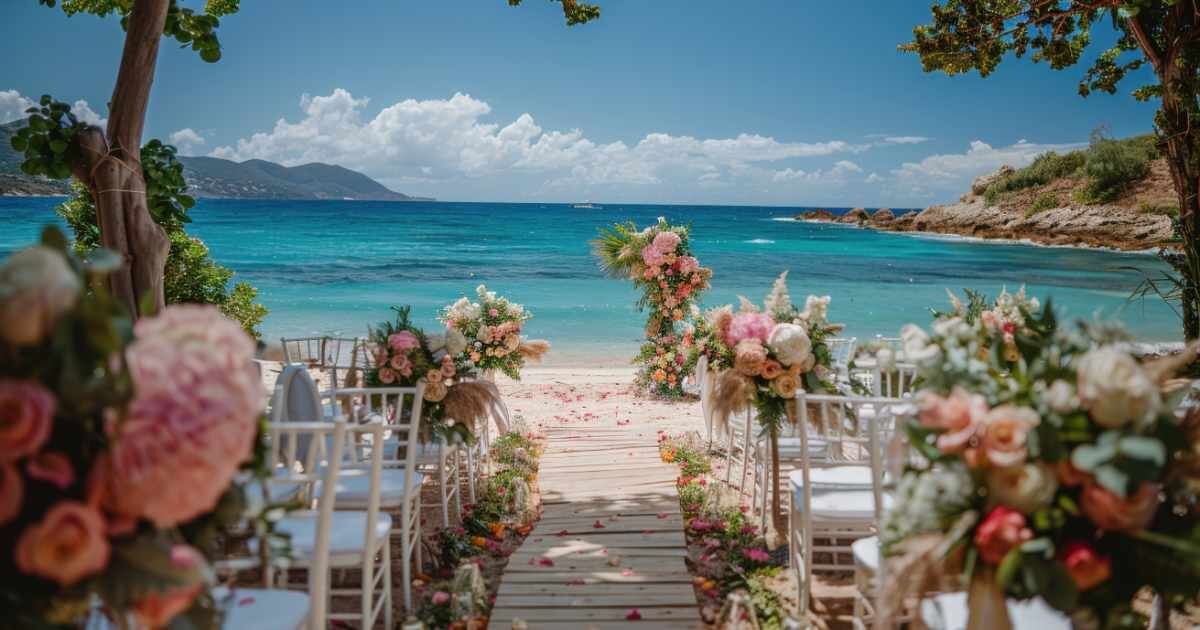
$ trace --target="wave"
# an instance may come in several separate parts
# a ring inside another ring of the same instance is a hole
[[[743,241],[744,243],[753,244],[773,244],[777,241],[761,238],[756,238],[751,240]]]
[[[1054,244],[1042,243],[1029,239],[1016,239],[988,238],[948,233],[901,231],[893,231],[889,233],[927,240],[954,242],[963,242],[977,244],[1008,245],[1021,245],[1039,248],[1058,249],[1091,250],[1118,254],[1139,255],[1157,255],[1160,250],[1153,248],[1134,250],[1122,250],[1110,247],[1072,244]]]

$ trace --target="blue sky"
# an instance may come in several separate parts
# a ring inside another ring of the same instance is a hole
[[[599,22],[567,29],[555,4],[534,0],[512,9],[502,0],[401,1],[249,0],[219,28],[225,56],[218,64],[203,64],[193,52],[164,43],[148,119],[147,137],[173,138],[186,154],[212,154],[238,160],[259,157],[291,164],[320,160],[358,169],[403,192],[454,200],[635,202],[916,207],[956,199],[973,176],[1006,163],[1020,166],[1041,151],[1086,142],[1091,130],[1105,124],[1117,137],[1150,131],[1154,105],[1135,102],[1127,93],[1079,98],[1074,90],[1084,67],[1059,71],[1013,59],[988,78],[924,74],[916,57],[895,51],[915,24],[929,20],[928,0],[883,0],[830,3],[765,0],[747,3],[707,0],[599,0],[604,12]],[[115,21],[79,16],[69,19],[30,0],[8,2],[0,34],[0,118],[12,119],[25,100],[47,92],[104,116],[119,59],[123,34]],[[1101,27],[1093,54],[1112,38]]]

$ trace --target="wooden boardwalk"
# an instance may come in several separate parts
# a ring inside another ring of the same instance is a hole
[[[522,546],[510,557],[491,616],[490,628],[508,629],[516,618],[524,621],[529,628],[702,628],[690,575],[685,565],[686,548],[675,485],[676,468],[661,462],[655,440],[629,425],[604,428],[563,424],[545,426],[547,442],[538,473],[544,514]]]

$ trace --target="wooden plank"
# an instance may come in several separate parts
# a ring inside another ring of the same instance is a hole
[[[494,608],[490,620],[492,627],[503,628],[510,626],[513,619],[519,618],[528,622],[536,621],[555,622],[591,622],[616,621],[625,622],[629,610],[637,608],[643,621],[657,621],[674,620],[698,623],[698,613],[684,608],[666,607],[631,606],[627,608],[601,607],[594,608],[582,607],[559,609],[515,607]],[[531,630],[538,630],[541,626],[531,624]]]
[[[529,626],[535,630],[603,630],[628,629],[631,622],[627,621],[593,621],[589,622],[577,620],[565,621],[546,621],[538,620],[535,625]],[[637,630],[682,630],[700,628],[705,627],[697,622],[657,620],[646,621],[644,617],[636,624]],[[511,625],[511,620],[499,625],[491,626],[500,629]]]
[[[691,584],[693,580],[691,574],[683,570],[669,571],[626,571],[611,567],[591,571],[574,571],[516,572],[505,574],[503,584],[514,583],[535,583],[562,584],[571,580],[580,580],[587,584],[614,583],[670,583],[675,582]]]
[[[629,608],[674,607],[689,608],[694,615],[697,607],[697,601],[692,589],[674,594],[659,594],[637,595],[622,594],[604,595],[590,595],[576,594],[566,590],[558,592],[533,595],[523,595],[511,594],[503,596],[502,600],[506,606],[527,608],[583,607],[588,608],[604,607]]]
[[[554,584],[518,582],[503,582],[499,590],[499,595],[534,595],[543,594],[556,596],[563,595],[580,595],[595,596],[606,595],[655,596],[662,595],[676,596],[682,594],[689,595],[694,602],[694,592],[690,583],[677,582],[669,583],[579,583],[583,580],[570,579]]]

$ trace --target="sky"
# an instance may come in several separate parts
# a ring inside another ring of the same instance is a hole
[[[1025,59],[1008,59],[992,76],[925,74],[917,56],[896,51],[915,25],[929,21],[929,0],[849,0],[838,2],[679,0],[599,0],[603,17],[591,24],[567,28],[557,4],[532,0],[515,9],[502,0],[355,0],[248,0],[218,28],[224,56],[214,65],[167,41],[162,46],[145,135],[175,143],[184,155],[210,155],[236,160],[262,158],[290,165],[321,161],[362,171],[398,192],[447,200],[485,201],[921,207],[955,200],[976,176],[1004,165],[1021,166],[1041,152],[1082,146],[1097,127],[1119,137],[1150,132],[1155,103],[1137,103],[1128,93],[1140,83],[1135,76],[1115,95],[1077,96],[1076,88],[1086,64],[1059,72]],[[0,35],[0,121],[16,119],[29,101],[46,92],[70,103],[87,120],[104,120],[124,38],[117,20],[83,15],[69,18],[32,0],[8,0]],[[1113,37],[1102,25],[1094,35],[1093,58]]]

